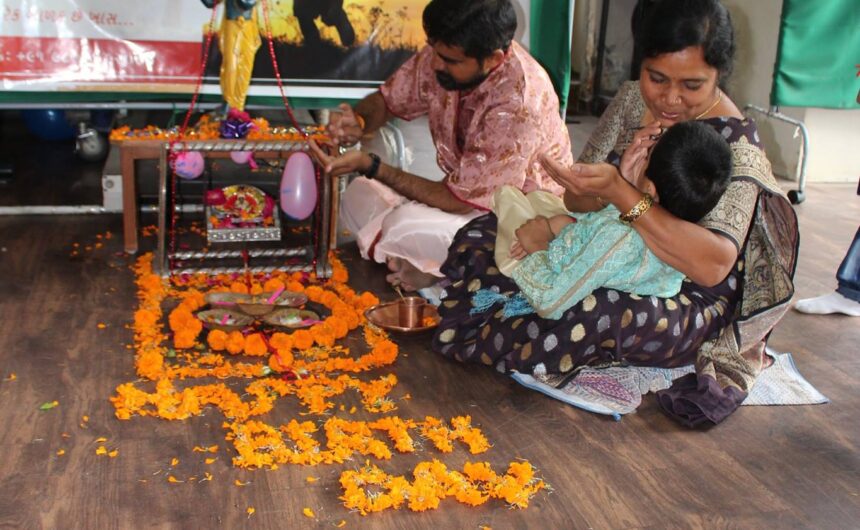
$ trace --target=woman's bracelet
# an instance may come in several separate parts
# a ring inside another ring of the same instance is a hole
[[[629,225],[637,220],[648,211],[653,204],[654,198],[646,192],[639,201],[626,213],[619,215],[619,219],[624,223]]]

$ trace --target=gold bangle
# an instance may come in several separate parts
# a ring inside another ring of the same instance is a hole
[[[654,198],[646,192],[642,197],[627,213],[619,215],[619,219],[624,223],[629,225],[637,220],[648,211],[653,204]]]

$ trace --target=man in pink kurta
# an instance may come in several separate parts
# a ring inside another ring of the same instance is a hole
[[[511,41],[516,22],[510,1],[432,0],[424,12],[424,24],[429,44],[412,57],[376,92],[332,121],[331,129],[335,138],[347,137],[353,120],[364,134],[393,116],[408,120],[427,114],[439,165],[445,175],[440,184],[361,158],[373,155],[349,153],[340,159],[351,157],[352,163],[328,160],[327,168],[336,172],[348,167],[376,178],[359,177],[350,184],[342,199],[341,219],[345,227],[354,232],[363,257],[387,263],[396,272],[388,278],[393,283],[409,283],[397,274],[402,264],[427,276],[441,278],[439,267],[447,256],[448,248],[456,231],[470,220],[490,210],[495,190],[507,184],[528,192],[541,189],[560,194],[563,189],[551,179],[538,160],[542,153],[572,164],[571,147],[567,130],[560,116],[558,100],[547,73],[518,43]],[[489,20],[501,20],[501,28],[492,29],[469,27],[488,19],[474,16],[475,9],[498,10]],[[481,53],[480,45],[496,36],[499,44]],[[503,22],[513,16],[513,24]]]

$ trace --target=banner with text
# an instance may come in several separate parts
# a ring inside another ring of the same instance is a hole
[[[213,12],[198,0],[148,0],[141,2],[109,0],[25,0],[16,7],[4,3],[0,28],[0,86],[6,91],[54,92],[59,91],[153,94],[158,93],[186,94],[193,92],[202,69],[203,47],[210,24],[217,33],[225,15],[222,2]],[[281,74],[292,97],[359,97],[375,88],[425,42],[420,15],[429,0],[272,0],[257,3],[255,16],[263,42],[256,54],[250,96],[278,96],[272,58],[273,51]],[[217,94],[221,55],[215,35],[204,71],[203,93]],[[271,51],[266,36],[273,36]]]

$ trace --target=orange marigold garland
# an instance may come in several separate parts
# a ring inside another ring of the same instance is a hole
[[[134,264],[140,305],[134,314],[135,364],[139,376],[155,384],[149,392],[132,383],[121,384],[112,399],[118,419],[129,419],[135,415],[180,420],[203,414],[208,406],[218,408],[225,417],[226,438],[236,451],[232,464],[245,468],[273,468],[285,464],[313,465],[343,463],[358,454],[386,461],[393,457],[390,442],[398,453],[416,452],[416,443],[409,431],[417,432],[442,452],[453,452],[454,442],[462,442],[473,455],[487,451],[491,446],[481,431],[471,425],[470,416],[451,417],[450,423],[428,416],[422,421],[389,416],[366,422],[330,417],[322,424],[323,446],[316,438],[321,428],[312,421],[290,420],[286,425],[272,426],[258,419],[273,410],[278,399],[293,394],[310,414],[329,414],[336,408],[331,399],[349,390],[357,391],[367,412],[384,413],[397,409],[389,395],[397,383],[396,375],[388,373],[366,382],[352,375],[394,364],[399,349],[383,330],[365,323],[364,310],[380,301],[372,293],[357,293],[347,285],[348,275],[341,262],[332,256],[333,275],[327,283],[319,283],[313,274],[276,272],[240,281],[235,276],[194,274],[166,281],[152,272],[152,255],[141,256]],[[547,486],[535,476],[529,462],[512,462],[505,475],[499,476],[486,463],[466,463],[462,472],[448,470],[443,463],[436,460],[416,464],[411,481],[399,476],[390,476],[368,462],[362,469],[346,471],[341,475],[344,505],[363,514],[404,506],[417,511],[434,509],[448,496],[473,507],[493,498],[501,499],[512,506],[525,508],[533,494]],[[210,330],[201,337],[202,324],[193,314],[205,304],[205,292],[269,293],[282,288],[306,294],[311,301],[327,307],[332,314],[310,328],[267,335],[249,328],[243,331]],[[356,357],[336,343],[361,325],[368,352]],[[193,384],[199,378],[243,378],[249,380],[243,391],[220,383]],[[170,297],[179,301],[166,318],[176,353],[163,345],[171,338],[162,330],[163,305]],[[233,356],[266,357],[265,361],[242,362]],[[182,389],[175,384],[176,380],[190,381]],[[378,493],[369,493],[367,486],[383,489]]]
[[[472,506],[481,505],[491,498],[501,499],[513,507],[526,508],[532,496],[547,486],[543,481],[534,477],[534,470],[528,462],[512,462],[505,475],[499,477],[487,463],[474,464],[469,462],[465,463],[463,473],[448,470],[444,463],[434,459],[429,462],[421,462],[413,469],[413,482],[409,481],[402,476],[391,476],[367,461],[361,469],[344,471],[339,478],[343,491],[341,498],[346,507],[357,511],[363,515],[391,508],[397,509],[406,504],[411,511],[421,511],[438,508],[441,500],[451,496],[462,503]],[[372,495],[368,490],[370,486],[382,491]]]

